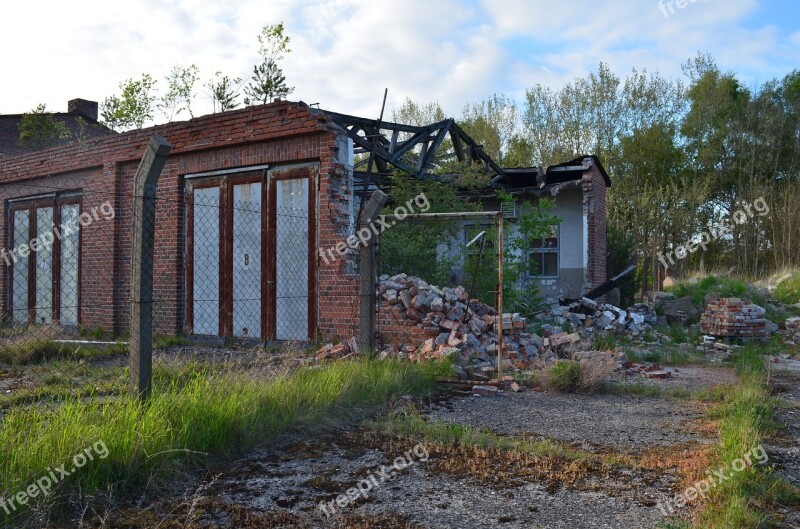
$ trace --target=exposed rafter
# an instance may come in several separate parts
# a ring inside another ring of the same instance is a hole
[[[423,126],[419,126],[381,121],[379,130],[376,120],[324,111],[336,124],[343,128],[354,143],[354,151],[356,155],[372,152],[377,170],[372,180],[377,183],[385,182],[390,172],[396,169],[412,174],[421,179],[434,179],[433,174],[438,165],[449,160],[456,159],[462,162],[470,161],[481,166],[491,175],[502,175],[505,171],[451,118]],[[364,160],[356,162],[355,173],[357,180],[365,174],[363,169],[367,162]],[[449,136],[450,142],[446,150],[442,152],[445,141]]]

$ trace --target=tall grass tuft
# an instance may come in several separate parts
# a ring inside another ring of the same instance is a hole
[[[750,344],[736,353],[735,364],[741,383],[723,396],[722,401],[712,412],[712,417],[720,420],[720,439],[716,464],[730,468],[732,462],[762,445],[765,436],[776,428],[773,419],[773,405],[766,378],[763,351],[757,344]],[[784,503],[797,504],[800,500],[798,490],[773,474],[769,468],[753,466],[739,472],[734,472],[728,480],[719,484],[700,516],[698,526],[707,529],[753,529],[770,524],[767,513],[775,504]]]
[[[359,360],[306,368],[269,380],[254,377],[244,373],[214,373],[195,367],[178,373],[164,372],[155,377],[152,396],[144,405],[136,398],[127,397],[104,401],[97,399],[72,399],[49,409],[34,407],[12,409],[3,416],[0,425],[0,494],[7,497],[25,489],[48,470],[66,463],[70,469],[72,457],[102,439],[108,450],[108,458],[91,462],[61,482],[55,492],[64,495],[79,489],[86,495],[112,484],[126,488],[139,486],[153,476],[198,464],[208,455],[223,455],[236,450],[264,444],[282,434],[319,429],[338,421],[361,415],[366,411],[385,405],[397,394],[425,394],[435,388],[435,375],[442,375],[449,366],[442,364],[413,364],[390,361]]]

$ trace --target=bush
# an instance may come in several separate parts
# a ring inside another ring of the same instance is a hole
[[[786,304],[794,304],[800,302],[800,272],[795,272],[791,277],[778,284],[772,294],[775,298]]]
[[[550,387],[557,391],[564,392],[569,392],[577,390],[580,386],[581,382],[582,374],[581,366],[578,362],[570,360],[558,360],[550,369],[548,375],[548,380]]]
[[[720,297],[726,297],[749,298],[755,303],[763,306],[765,301],[762,297],[758,295],[757,291],[744,280],[727,277],[706,276],[694,282],[685,281],[673,287],[667,288],[666,290],[674,293],[678,298],[685,297],[691,297],[694,303],[699,306],[705,306],[705,296],[710,293]]]

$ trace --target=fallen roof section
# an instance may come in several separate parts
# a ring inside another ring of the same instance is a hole
[[[504,170],[483,149],[482,145],[478,144],[451,118],[423,126],[388,122],[364,118],[328,111],[323,111],[331,120],[345,130],[349,138],[353,141],[355,155],[367,154],[372,151],[377,169],[370,178],[377,183],[387,182],[390,174],[397,168],[421,179],[435,179],[434,171],[443,162],[454,160],[462,162],[470,161],[484,167],[488,173],[495,175],[502,174]],[[355,162],[355,172],[356,180],[362,180],[366,178],[367,157]],[[376,145],[373,150],[373,139]]]

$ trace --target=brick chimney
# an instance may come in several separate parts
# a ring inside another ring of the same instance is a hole
[[[92,121],[97,121],[98,117],[98,103],[96,102],[78,98],[68,101],[68,113],[82,116]]]

